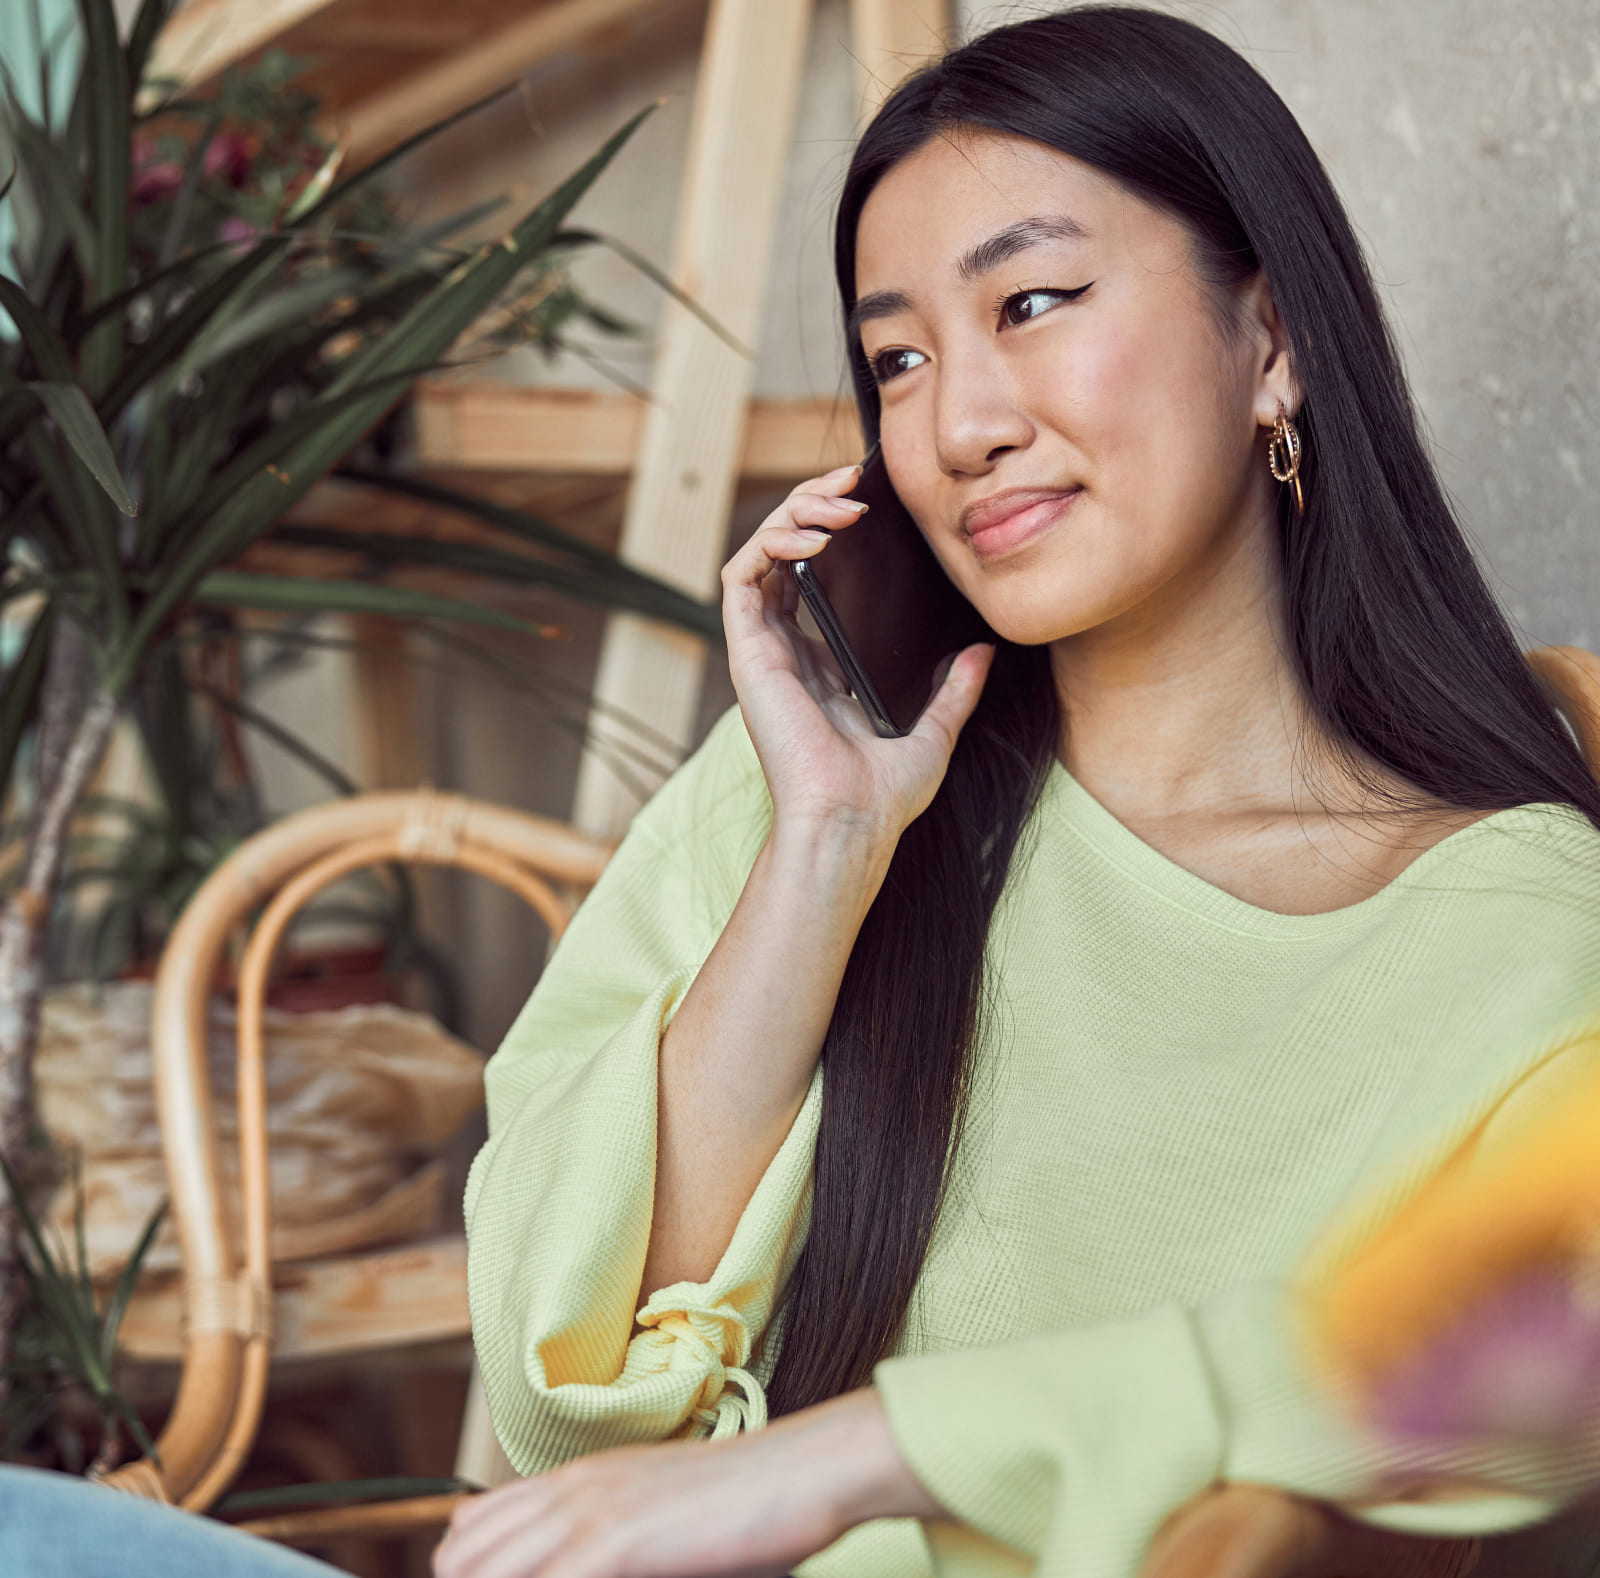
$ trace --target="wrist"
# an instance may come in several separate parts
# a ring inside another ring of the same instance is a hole
[[[870,1385],[794,1415],[796,1423],[807,1419],[817,1434],[811,1450],[829,1467],[829,1510],[839,1534],[869,1520],[890,1517],[913,1517],[930,1520],[948,1516],[914,1475],[897,1445],[878,1392]]]
[[[873,893],[882,882],[898,841],[900,828],[884,825],[880,818],[862,811],[838,809],[824,812],[775,812],[767,843],[767,855],[779,869],[802,871],[810,882],[831,881],[850,886],[869,884]]]

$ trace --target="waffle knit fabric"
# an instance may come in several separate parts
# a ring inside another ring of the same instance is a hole
[[[1002,1578],[1132,1578],[1161,1520],[1219,1477],[1357,1504],[1368,1520],[1425,1534],[1500,1534],[1548,1519],[1594,1465],[1504,1447],[1450,1468],[1490,1477],[1499,1490],[1438,1503],[1404,1499],[1400,1486],[1415,1463],[1371,1436],[1309,1379],[1294,1334],[1294,1283],[1309,1249],[1355,1200],[1381,1214],[1470,1136],[1487,1149],[1585,1057],[1600,1019],[1600,835],[1572,809],[1536,805],[1498,812],[1441,841],[1370,898],[1327,914],[1283,915],[1244,903],[1176,865],[1134,836],[1062,768],[1053,769],[989,933],[991,1009],[976,1049],[973,1104],[949,1193],[897,1349],[874,1375],[898,1445],[952,1520],[866,1524],[798,1568],[801,1578]],[[639,815],[487,1069],[489,1134],[467,1181],[468,1281],[475,1342],[495,1428],[514,1466],[529,1474],[610,1445],[757,1428],[783,1327],[778,1297],[806,1235],[821,1070],[709,1281],[638,1292],[652,1214],[658,1040],[724,926],[771,824],[771,802],[737,708]],[[1481,1572],[1586,1572],[1588,1556],[1546,1548],[1535,1566],[1519,1539],[1493,1541]]]

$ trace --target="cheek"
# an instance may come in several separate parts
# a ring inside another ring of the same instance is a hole
[[[1243,464],[1248,458],[1248,402],[1235,373],[1219,356],[1214,341],[1176,334],[1107,332],[1077,338],[1066,368],[1058,361],[1048,383],[1040,386],[1033,410],[1070,445],[1087,491],[1064,524],[1027,557],[984,567],[965,554],[951,574],[1003,637],[1030,644],[1084,631],[1127,612],[1202,557],[1241,512]]]
[[[1133,316],[1138,328],[1111,323],[1073,345],[1067,364],[1055,368],[1052,420],[1084,456],[1086,481],[1114,509],[1184,490],[1235,446],[1222,442],[1234,396],[1230,375],[1210,338],[1197,338],[1187,315],[1176,323],[1152,313]]]

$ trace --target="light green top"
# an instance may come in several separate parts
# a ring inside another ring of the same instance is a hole
[[[804,1578],[998,1577],[1131,1578],[1160,1520],[1217,1477],[1266,1482],[1325,1499],[1382,1501],[1396,1459],[1322,1399],[1301,1370],[1287,1287],[1317,1233],[1348,1198],[1397,1198],[1466,1133],[1565,1067],[1559,1054],[1600,1022],[1600,835],[1573,810],[1537,805],[1496,813],[1438,843],[1371,898],[1328,914],[1281,916],[1227,895],[1143,844],[1061,767],[1053,769],[990,933],[989,962],[996,1009],[975,1052],[974,1100],[956,1171],[898,1350],[875,1374],[897,1439],[913,1470],[958,1521],[870,1523],[802,1566]],[[527,1474],[604,1446],[758,1425],[781,1328],[768,1332],[776,1296],[805,1234],[821,1072],[710,1281],[658,1290],[635,1312],[652,1208],[658,1039],[730,914],[771,822],[770,798],[737,708],[639,815],[487,1071],[490,1138],[473,1165],[466,1196],[472,1324],[494,1424],[512,1462]],[[1482,1464],[1519,1495],[1367,1511],[1373,1521],[1440,1534],[1510,1530],[1552,1510],[1580,1470],[1535,1458]]]

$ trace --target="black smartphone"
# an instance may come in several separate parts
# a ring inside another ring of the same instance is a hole
[[[855,488],[843,497],[870,505],[858,522],[833,534],[831,543],[812,558],[788,563],[805,604],[864,712],[880,736],[901,737],[910,731],[935,692],[935,677],[944,660],[974,642],[995,640],[994,632],[949,578],[916,523],[894,491],[878,444],[872,445]]]

